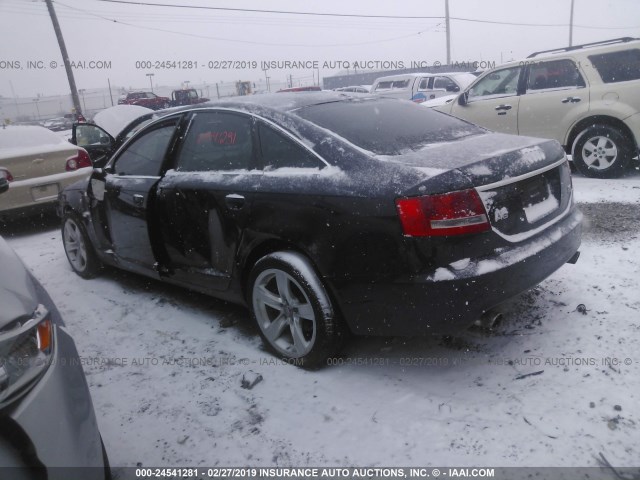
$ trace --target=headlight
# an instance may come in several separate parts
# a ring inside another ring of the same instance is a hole
[[[24,321],[15,321],[0,331],[0,408],[4,407],[26,391],[46,370],[51,362],[53,350],[53,325],[47,310],[44,306],[38,305],[31,318]]]

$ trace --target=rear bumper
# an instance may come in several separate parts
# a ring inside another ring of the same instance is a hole
[[[75,171],[11,182],[8,191],[2,195],[2,201],[0,205],[0,214],[7,216],[30,208],[51,205],[57,202],[59,192],[68,186],[86,177],[91,174],[92,168],[87,167]]]
[[[488,257],[478,258],[456,264],[457,270],[452,266],[442,267],[430,272],[417,276],[393,279],[388,282],[346,282],[342,285],[333,285],[346,321],[354,333],[364,335],[401,335],[406,336],[453,333],[469,326],[485,312],[514,296],[533,287],[553,273],[573,257],[578,250],[581,240],[581,226],[582,214],[574,207],[565,218],[541,234]]]

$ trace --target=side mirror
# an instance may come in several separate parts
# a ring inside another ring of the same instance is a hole
[[[458,98],[458,104],[462,106],[463,106],[467,105],[468,101],[468,92],[463,92]]]
[[[458,92],[460,91],[460,87],[456,85],[449,85],[446,87],[446,91],[449,92]]]
[[[104,170],[109,158],[107,155],[101,155],[91,159],[94,167],[94,173],[99,173],[104,174]]]
[[[0,177],[0,194],[4,193],[5,192],[9,189],[9,182],[6,178]]]

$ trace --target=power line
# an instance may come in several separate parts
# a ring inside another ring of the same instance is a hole
[[[444,19],[446,16],[427,16],[413,15],[409,16],[395,15],[348,14],[317,12],[307,12],[283,10],[251,9],[245,8],[219,7],[195,5],[166,4],[162,3],[133,1],[133,0],[93,0],[101,2],[142,6],[176,8],[206,10],[241,12],[295,15],[311,16],[334,17],[366,18],[381,19]],[[474,19],[462,17],[450,17],[451,20],[479,23],[518,26],[547,27],[566,27],[571,26],[568,24],[556,24],[513,22]],[[640,26],[608,27],[584,25],[574,25],[574,27],[598,29],[631,29],[640,28]]]
[[[307,12],[276,10],[252,9],[224,7],[218,7],[191,5],[167,4],[147,2],[137,2],[126,0],[95,0],[100,2],[148,6],[209,10],[244,12],[258,13],[285,14],[315,16],[344,17],[367,18],[380,18],[403,19],[443,19],[443,16],[416,16],[380,15],[358,14],[341,14],[337,13]]]
[[[106,17],[95,13],[67,5],[58,1],[54,2],[69,9],[79,11],[91,16],[97,17],[109,22],[136,28],[180,35],[197,38],[255,45],[298,47],[334,47],[357,46],[380,43],[408,38],[422,34],[430,30],[432,27],[422,30],[412,34],[390,38],[356,43],[326,44],[293,44],[273,43],[261,41],[255,41],[223,38],[176,31],[154,27],[137,25],[111,18]]]

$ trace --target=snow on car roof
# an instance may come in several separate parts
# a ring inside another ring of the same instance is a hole
[[[199,104],[198,107],[217,106],[231,106],[252,105],[266,107],[282,111],[292,111],[301,108],[318,104],[352,99],[354,97],[345,93],[330,91],[321,91],[317,92],[285,92],[268,94],[233,97],[223,100],[215,101]]]

